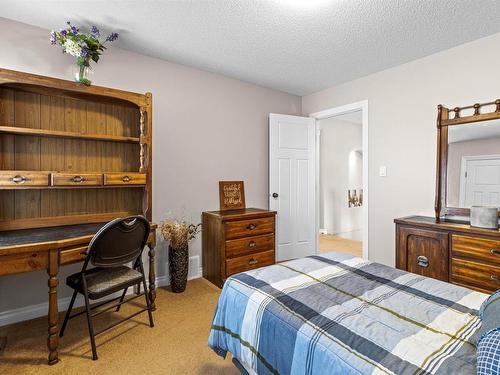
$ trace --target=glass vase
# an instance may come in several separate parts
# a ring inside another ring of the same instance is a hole
[[[91,81],[90,76],[92,73],[92,69],[88,66],[84,65],[76,64],[74,70],[74,76],[75,82],[89,86],[91,85]]]

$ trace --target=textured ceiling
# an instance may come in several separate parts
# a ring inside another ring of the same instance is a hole
[[[437,52],[500,31],[500,1],[496,0],[235,0],[176,1],[112,0],[65,0],[0,0],[0,16],[49,29],[62,27],[67,19],[79,24],[95,24],[119,31],[121,36],[116,45],[122,48],[210,71],[268,87],[300,95],[307,94]]]

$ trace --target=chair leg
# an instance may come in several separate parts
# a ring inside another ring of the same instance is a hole
[[[152,308],[148,293],[148,288],[147,290],[145,275],[143,265],[141,260],[139,263],[140,270],[142,275],[142,281],[143,287],[145,292],[144,293],[147,306],[149,319],[151,329],[153,326],[154,328],[154,323],[152,313]]]
[[[124,291],[121,297],[119,302],[122,303],[124,300],[126,294],[128,290],[128,286]],[[119,312],[119,311],[121,307],[121,305],[118,305],[115,311],[118,312]]]
[[[92,320],[91,315],[90,305],[87,291],[85,286],[85,291],[84,295],[86,310],[87,320],[90,339],[91,343],[93,357],[93,361],[98,359],[95,341],[95,337],[94,333]]]
[[[65,317],[60,331],[59,336],[60,337],[62,338],[64,334],[72,309],[77,295],[77,292],[78,291],[74,290],[69,306],[65,315]]]

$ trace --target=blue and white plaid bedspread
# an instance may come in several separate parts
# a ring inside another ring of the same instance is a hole
[[[343,374],[474,374],[476,347],[472,336],[480,324],[477,311],[487,295],[439,281],[346,255],[331,253],[299,259],[235,275],[226,281],[215,312],[209,339],[209,346],[222,357],[229,353],[260,375],[271,374]]]

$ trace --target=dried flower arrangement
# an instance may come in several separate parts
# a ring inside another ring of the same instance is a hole
[[[189,242],[197,236],[201,229],[201,223],[196,225],[182,220],[167,219],[160,224],[160,231],[164,239],[169,241],[169,253],[168,251],[169,263],[170,287],[173,292],[178,293],[183,292],[186,287],[188,274],[189,260]]]
[[[91,26],[88,33],[81,32],[79,28],[73,25],[68,21],[67,28],[56,31],[52,31],[50,35],[50,41],[52,45],[59,44],[62,48],[63,53],[67,53],[75,57],[78,68],[75,78],[77,82],[90,86],[91,82],[87,76],[91,60],[97,63],[105,48],[105,43],[115,41],[118,37],[118,33],[112,33],[103,41],[100,40],[100,30],[95,26]]]
[[[168,219],[170,220],[166,220],[160,224],[160,231],[162,235],[165,240],[169,241],[171,247],[177,249],[183,248],[188,246],[189,242],[197,236],[201,230],[201,223],[196,225],[185,221],[179,221],[172,219]]]

